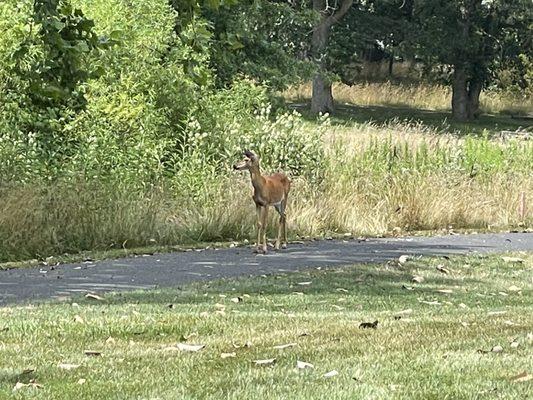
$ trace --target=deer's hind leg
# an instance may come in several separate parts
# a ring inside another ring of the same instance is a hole
[[[259,205],[256,205],[256,211],[257,221],[256,226],[257,224],[257,237],[256,248],[255,252],[259,253],[261,250],[261,242],[263,226],[262,221],[262,211],[263,207]]]
[[[285,212],[286,204],[286,198],[278,204],[274,206],[278,212],[280,216],[278,228],[278,234],[275,246],[275,249],[278,250],[280,249],[280,243],[282,248],[287,248],[286,229],[286,216]]]

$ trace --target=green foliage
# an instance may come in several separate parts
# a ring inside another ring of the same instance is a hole
[[[222,90],[202,99],[197,108],[188,120],[185,131],[187,139],[184,151],[187,160],[194,154],[202,153],[202,158],[222,170],[227,169],[236,159],[241,157],[244,149],[251,149],[261,155],[263,165],[266,170],[282,169],[296,176],[300,175],[317,178],[324,166],[324,155],[322,143],[322,126],[312,131],[308,131],[297,112],[286,112],[273,116],[266,89],[247,80],[235,81],[231,89]]]

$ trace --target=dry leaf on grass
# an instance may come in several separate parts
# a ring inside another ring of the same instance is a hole
[[[521,288],[514,285],[511,286],[506,289],[511,292],[520,292],[522,289]]]
[[[449,289],[439,289],[437,290],[436,291],[436,292],[444,294],[453,294],[453,290]]]
[[[512,348],[516,348],[519,347],[519,342],[515,340],[514,340],[510,343],[510,347]]]
[[[313,369],[314,367],[314,365],[310,363],[305,362],[297,360],[297,368],[300,369],[308,369],[306,368]]]
[[[84,353],[87,356],[100,356],[102,353],[99,351],[89,350],[85,350]]]
[[[336,290],[340,292],[346,293],[350,292],[346,289],[342,288],[337,288]]]
[[[243,297],[238,296],[238,297],[231,298],[230,301],[232,301],[234,303],[238,303],[244,301]]]
[[[21,373],[21,375],[27,375],[32,373],[36,371],[36,368],[31,367],[29,368],[25,368]]]
[[[503,352],[503,347],[499,345],[495,345],[497,346],[492,347],[491,352],[498,353]]]
[[[78,368],[81,366],[77,364],[61,363],[59,365],[58,363],[58,368],[69,371],[69,370],[73,370]]]
[[[511,381],[517,383],[521,382],[525,382],[529,381],[533,379],[533,375],[530,374],[525,371],[511,378]]]
[[[179,343],[175,346],[178,350],[186,352],[197,352],[204,348],[206,346],[204,345],[200,345],[181,343]]]
[[[95,294],[87,293],[85,296],[85,298],[93,300],[99,300],[99,301],[103,300],[103,297],[100,296]]]
[[[234,343],[233,341],[232,345],[235,349],[244,348],[248,348],[252,347],[252,343],[251,341],[247,341],[243,344]]]
[[[26,387],[32,388],[41,389],[44,387],[43,385],[38,383],[34,380],[32,379],[26,384],[27,383],[17,382],[15,385],[12,390],[14,392]]]
[[[375,322],[362,322],[359,326],[359,328],[364,329],[377,329],[378,324],[378,320],[373,321]]]
[[[449,274],[451,272],[442,265],[440,264],[436,266],[436,270],[440,272],[445,274]]]
[[[232,353],[221,353],[220,357],[223,359],[230,358],[234,358],[236,357],[236,353],[234,352],[230,352]]]
[[[255,360],[253,361],[255,365],[265,366],[270,365],[271,365],[275,364],[276,360],[277,359],[273,358],[271,359]]]
[[[81,378],[76,382],[80,385],[81,385],[85,383],[86,383],[86,379],[82,378]]]
[[[83,324],[84,322],[83,318],[81,316],[77,315],[74,316],[74,321],[77,323]]]
[[[312,281],[307,281],[305,282],[298,282],[297,285],[302,286],[307,286],[312,284]]]
[[[412,277],[411,282],[416,283],[421,283],[425,281],[424,277],[415,275],[415,276]]]
[[[287,343],[289,344],[285,344],[273,346],[274,349],[284,349],[292,347],[297,346],[297,343]]]
[[[334,370],[330,371],[324,374],[323,377],[324,377],[328,378],[333,377],[339,374],[338,372],[339,371]]]
[[[401,255],[398,260],[399,263],[402,264],[406,263],[409,259],[410,257],[407,255]]]
[[[504,262],[511,263],[524,263],[524,259],[517,257],[509,257],[505,256],[501,258]]]
[[[443,304],[437,301],[431,301],[419,300],[419,302],[424,304],[436,306],[440,306]]]

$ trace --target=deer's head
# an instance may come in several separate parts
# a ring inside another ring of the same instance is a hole
[[[243,154],[244,156],[243,160],[233,165],[234,170],[249,170],[259,166],[259,157],[254,153],[252,151],[246,150]]]

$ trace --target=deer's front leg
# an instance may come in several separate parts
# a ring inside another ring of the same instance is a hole
[[[262,247],[262,251],[265,255],[267,252],[267,240],[266,235],[267,225],[268,209],[268,205],[266,205],[262,207],[261,217],[262,233],[262,240],[263,244]]]
[[[257,235],[256,248],[255,252],[260,252],[261,248],[261,244],[262,226],[262,209],[263,207],[259,205],[256,205],[256,210],[257,224],[256,222]]]

